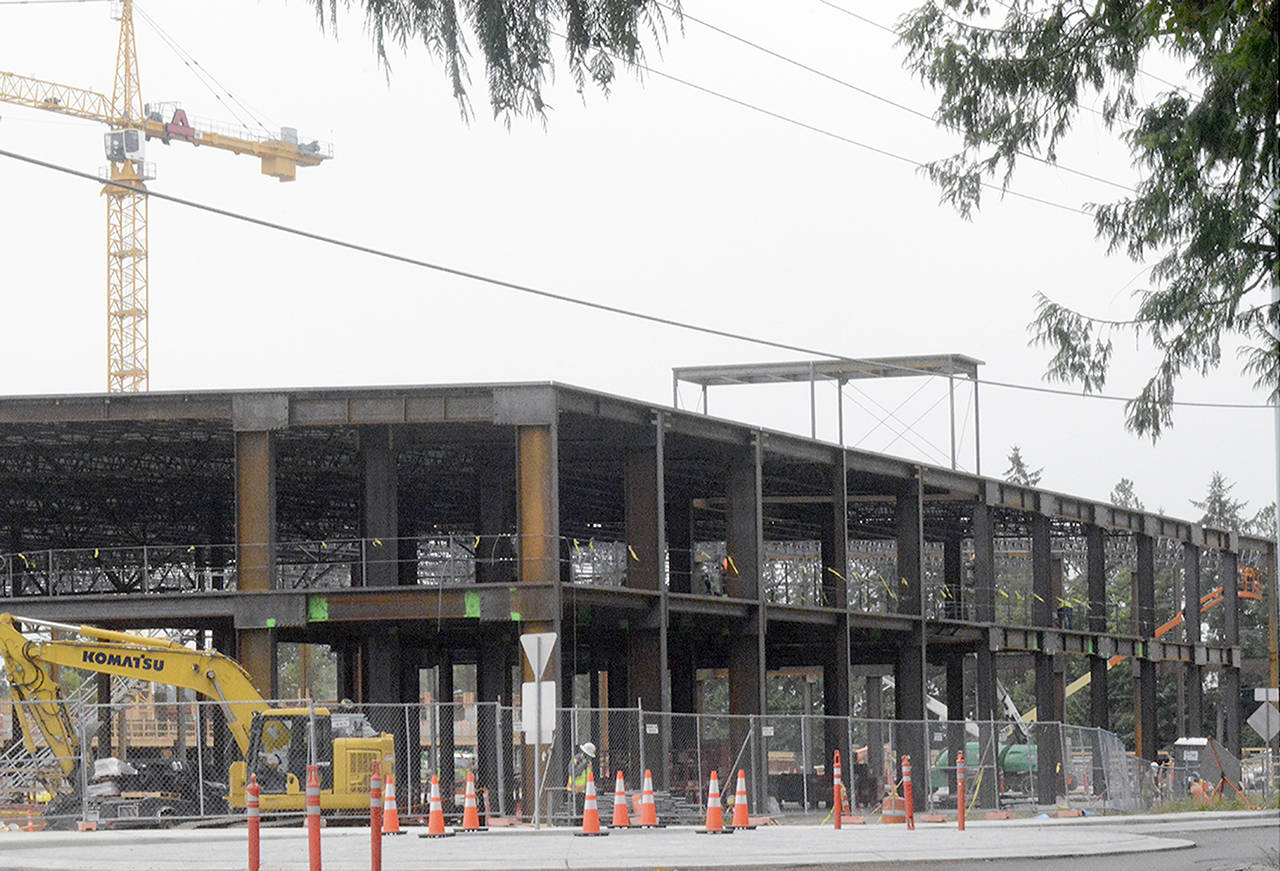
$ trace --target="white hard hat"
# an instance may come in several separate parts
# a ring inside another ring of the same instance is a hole
[[[596,745],[591,742],[587,742],[582,744],[580,749],[590,758],[595,758],[597,750]]]

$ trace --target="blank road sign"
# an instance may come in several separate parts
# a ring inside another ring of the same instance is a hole
[[[1270,702],[1261,705],[1247,720],[1248,725],[1266,741],[1270,741],[1280,730],[1280,712]]]
[[[556,683],[551,681],[536,682],[523,682],[521,696],[522,730],[526,744],[546,744],[551,743],[555,728],[556,716]],[[540,698],[540,706],[534,699]]]

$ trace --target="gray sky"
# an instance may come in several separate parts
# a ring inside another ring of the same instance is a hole
[[[1026,344],[1035,291],[1101,316],[1126,317],[1142,265],[1106,253],[1086,216],[994,194],[972,223],[937,203],[937,191],[910,166],[733,106],[661,79],[623,75],[608,100],[593,89],[580,96],[562,69],[547,121],[493,122],[482,88],[473,92],[476,120],[463,124],[440,69],[421,47],[394,57],[390,80],[379,68],[359,17],[345,14],[334,34],[321,32],[308,2],[143,0],[139,6],[269,126],[287,125],[334,143],[336,159],[284,185],[260,175],[254,159],[153,142],[147,155],[159,171],[153,189],[559,292],[848,355],[962,352],[985,360],[985,378],[1037,384],[1049,354]],[[155,390],[552,379],[658,402],[670,402],[671,366],[795,358],[789,354],[585,311],[289,238],[153,200],[151,207],[151,385]],[[1052,488],[1103,499],[1121,476],[1132,477],[1146,506],[1188,517],[1215,468],[1227,475],[1253,510],[1274,498],[1272,415],[1264,410],[1178,409],[1173,431],[1154,446],[1123,431],[1121,404],[987,387],[981,397],[984,473],[999,475],[1015,442]],[[0,160],[0,277],[8,329],[0,351],[0,394],[100,391],[105,383],[104,207],[96,185]],[[954,141],[924,121],[764,56],[690,23],[650,63],[665,71],[916,160],[944,156]],[[928,112],[936,101],[904,72],[890,35],[810,0],[687,0],[686,11],[863,87]],[[105,3],[0,7],[0,69],[110,93],[116,30]],[[896,380],[862,387],[845,404],[848,443],[946,464],[945,381]],[[104,164],[99,126],[0,104],[1,146],[91,172]],[[232,122],[233,117],[139,16],[137,27],[144,100],[180,100],[192,115]],[[713,390],[712,413],[807,433],[807,386]],[[1063,163],[1120,182],[1133,181],[1124,146],[1087,112],[1060,157]],[[1114,198],[1117,189],[1031,163],[1014,178],[1015,190],[1074,206]],[[1229,347],[1220,373],[1180,383],[1180,399],[1261,403]],[[1121,338],[1109,392],[1135,391],[1154,357]],[[841,1],[848,8],[889,25],[910,3]],[[819,436],[835,440],[834,387],[820,392]],[[907,441],[879,422],[872,398],[917,428]],[[972,469],[972,410],[963,433],[962,467]],[[1177,77],[1177,67],[1153,57],[1149,71]]]

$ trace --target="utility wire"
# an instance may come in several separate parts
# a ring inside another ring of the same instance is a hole
[[[814,0],[817,2],[836,11],[893,35],[896,39],[900,34],[893,28],[873,20],[828,0]],[[1106,120],[1105,113],[1093,107],[1078,103],[1078,108],[1082,109]],[[1114,122],[1132,128],[1134,125],[1124,119],[1116,118]],[[1008,8],[1008,4],[1000,3]]]
[[[629,60],[608,52],[602,52],[612,59],[652,75],[791,125],[910,165],[918,169],[927,169],[927,165],[923,162],[892,151],[860,141],[833,131],[696,83],[657,69],[635,60]],[[981,181],[980,186],[1006,195],[1038,203],[1068,212],[1089,216],[1094,213],[1088,208],[1069,205],[1033,195],[1019,192],[991,182]],[[562,34],[555,35],[564,38]]]
[[[218,88],[245,112],[257,126],[270,136],[273,132],[260,119],[254,110],[237,97],[227,88],[187,50],[160,26],[158,22],[135,2],[134,8],[146,22],[175,54],[193,73],[196,77],[236,118],[243,126],[249,127],[234,109],[225,102],[218,93]]]
[[[111,2],[111,0],[0,0],[0,6],[32,6],[55,5],[63,5],[98,2]]]
[[[469,270],[394,252],[211,205],[198,201],[99,177],[70,167],[0,148],[0,156],[93,183],[144,194],[151,198],[258,227],[399,263],[410,265],[544,299],[552,300],[656,324],[854,365],[872,365],[923,376],[938,376],[936,372],[909,366],[844,355],[804,346],[679,320],[573,296],[491,276]],[[1107,394],[1087,393],[1020,383],[986,379],[966,379],[980,384],[1037,393],[1122,402],[1130,401],[1129,397]],[[1174,401],[1173,406],[1236,409],[1274,409],[1272,404]]]
[[[860,86],[852,82],[829,73],[681,10],[682,19],[690,21],[732,40],[833,83],[954,132],[962,132],[953,125],[943,125],[932,115]],[[1019,149],[1017,154],[1022,157],[1072,174],[1134,193],[1132,186],[1107,179],[1039,156]],[[675,13],[676,9],[661,2],[658,4]]]

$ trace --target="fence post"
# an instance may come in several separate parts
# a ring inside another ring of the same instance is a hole
[[[203,753],[204,733],[202,724],[201,709],[202,703],[198,700],[194,702],[195,713],[197,772],[197,781],[199,812],[202,818],[205,814],[205,800],[203,778]]]
[[[89,773],[89,745],[87,729],[87,719],[82,717],[80,728],[80,786],[82,798],[82,805],[81,820],[87,821],[89,817],[88,783],[90,778]],[[98,723],[99,713],[99,705],[93,704],[94,721]]]
[[[801,767],[803,807],[807,813],[810,809],[808,782],[810,766],[809,752],[811,742],[809,738],[810,733],[809,722],[809,714],[804,712],[801,716]]]
[[[143,554],[143,593],[150,593],[149,574],[149,554],[147,546],[144,544],[142,548]]]
[[[503,708],[501,703],[494,701],[494,728],[498,793],[498,807],[500,816],[506,816],[505,799],[507,790],[506,785],[505,764],[503,742],[505,731],[502,720]]]
[[[699,797],[699,810],[703,809],[703,797],[704,793],[702,785],[703,767],[702,762],[700,713],[695,713],[695,740],[697,763],[697,774],[698,788],[697,793]]]
[[[637,710],[638,726],[640,771],[642,774],[646,767],[645,752],[645,740],[644,717],[642,698],[637,698]],[[662,779],[664,786],[669,779],[664,772]]]

